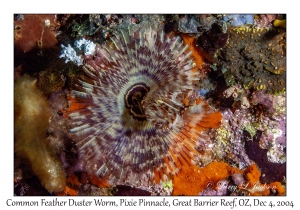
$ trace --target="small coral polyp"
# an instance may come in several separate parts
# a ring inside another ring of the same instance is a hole
[[[110,42],[103,46],[97,45],[95,54],[93,59],[87,60],[83,68],[87,76],[78,82],[77,89],[71,91],[71,107],[82,107],[78,109],[69,109],[69,117],[72,122],[71,132],[79,150],[79,157],[85,170],[89,173],[108,179],[112,184],[127,183],[132,185],[149,184],[161,181],[166,181],[184,167],[193,165],[203,146],[205,147],[206,136],[200,132],[204,129],[210,127],[217,127],[222,117],[221,112],[216,112],[196,94],[195,84],[199,82],[200,74],[196,69],[187,45],[184,45],[180,37],[170,37],[164,34],[162,26],[148,23],[141,23],[137,25],[132,25],[118,30]]]

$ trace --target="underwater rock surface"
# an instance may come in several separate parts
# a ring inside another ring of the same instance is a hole
[[[15,81],[15,114],[14,183],[16,195],[191,195],[285,195],[286,163],[286,21],[285,15],[216,15],[176,15],[141,15],[88,14],[30,15],[14,15]],[[207,183],[223,185],[219,188],[208,187]],[[35,25],[32,31],[33,36],[29,36],[29,27]],[[261,190],[255,190],[253,186],[261,186]]]

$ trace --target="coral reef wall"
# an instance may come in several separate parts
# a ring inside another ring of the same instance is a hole
[[[15,140],[14,183],[16,195],[285,195],[286,173],[286,55],[286,14],[171,14],[165,15],[121,14],[49,14],[45,15],[15,14],[14,19],[14,48]],[[213,184],[208,188],[207,183]]]

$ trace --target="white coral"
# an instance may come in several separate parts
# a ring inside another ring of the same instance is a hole
[[[83,64],[83,60],[82,56],[78,56],[77,53],[74,48],[73,49],[69,43],[67,47],[62,44],[61,46],[62,48],[61,55],[58,57],[63,58],[65,58],[65,63],[69,62],[70,61],[74,63],[79,66]]]
[[[74,44],[77,49],[82,50],[83,50],[85,55],[93,55],[95,52],[96,46],[97,45],[92,42],[92,41],[84,39],[83,37],[82,39],[75,41],[75,43]]]
[[[65,61],[66,63],[70,61],[74,63],[79,66],[82,65],[83,65],[83,60],[82,51],[86,56],[95,54],[96,44],[95,45],[92,41],[82,38],[82,39],[75,41],[74,44],[75,50],[69,43],[67,47],[63,45],[61,45],[62,49],[61,54],[59,57],[61,58],[65,58]],[[79,56],[77,55],[80,54]]]

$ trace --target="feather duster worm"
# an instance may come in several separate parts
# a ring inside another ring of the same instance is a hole
[[[119,29],[110,42],[102,47],[98,46],[94,58],[87,61],[83,68],[88,76],[79,81],[76,90],[71,90],[69,118],[73,121],[71,131],[79,149],[79,155],[85,170],[100,177],[106,177],[112,183],[128,183],[132,185],[147,184],[167,180],[183,168],[195,164],[195,160],[201,151],[201,147],[205,145],[205,136],[200,132],[206,127],[217,127],[222,117],[220,112],[214,112],[197,94],[196,86],[199,81],[200,73],[196,70],[194,62],[190,57],[191,53],[188,49],[188,45],[184,45],[180,37],[170,37],[164,34],[162,27],[147,23],[143,23]]]

